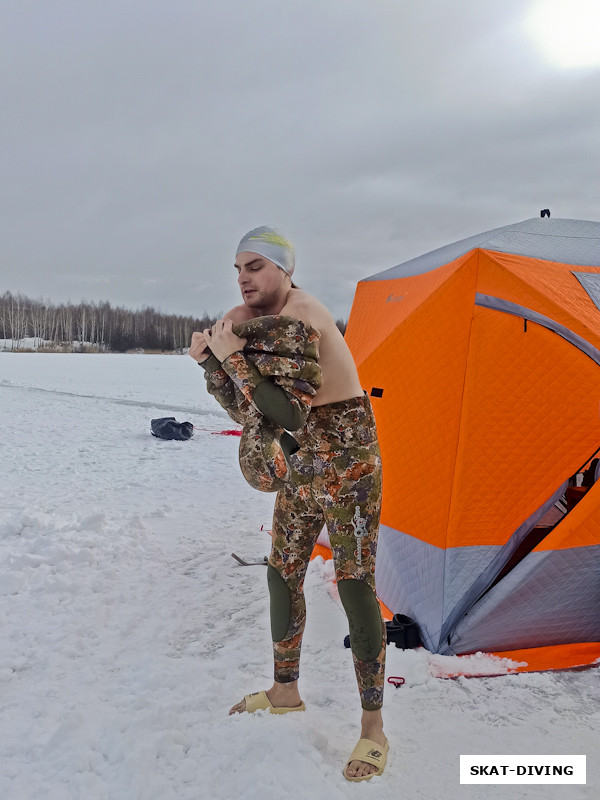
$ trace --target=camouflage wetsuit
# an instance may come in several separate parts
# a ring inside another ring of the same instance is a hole
[[[301,642],[305,623],[304,581],[311,554],[324,523],[328,529],[334,559],[338,590],[349,620],[351,645],[362,707],[372,711],[382,706],[386,634],[375,592],[374,572],[381,499],[381,461],[373,412],[367,395],[310,409],[310,401],[320,383],[320,372],[314,368],[318,363],[318,334],[298,321],[283,317],[261,317],[233,328],[237,335],[249,338],[245,351],[232,354],[220,364],[213,356],[204,363],[208,389],[235,420],[245,425],[239,454],[242,471],[253,486],[269,491],[277,490],[268,573],[276,682],[298,680]],[[259,388],[266,381],[281,388],[295,414],[292,437],[282,451],[279,438],[284,434],[281,397],[273,404],[268,402],[271,389]],[[266,416],[273,407],[279,424]],[[261,400],[262,412],[257,408],[257,395],[267,396]]]

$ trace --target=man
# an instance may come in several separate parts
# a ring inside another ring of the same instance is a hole
[[[344,770],[345,778],[354,781],[368,779],[383,771],[388,749],[381,716],[383,693],[386,633],[375,592],[374,573],[381,498],[381,462],[371,402],[362,390],[352,355],[328,310],[317,300],[293,284],[294,248],[280,232],[265,226],[246,233],[237,249],[235,262],[243,303],[230,311],[210,329],[193,333],[189,355],[205,367],[208,389],[236,420],[244,424],[249,456],[240,451],[241,470],[254,486],[268,491],[277,488],[268,576],[276,680],[268,691],[248,695],[230,710],[230,714],[265,709],[278,714],[304,710],[298,687],[300,649],[305,619],[303,584],[310,555],[324,523],[328,526],[340,596],[349,621],[351,647],[362,707],[361,737]]]

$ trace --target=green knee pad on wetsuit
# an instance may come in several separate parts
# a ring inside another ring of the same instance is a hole
[[[302,426],[303,422],[302,416],[296,407],[292,405],[289,398],[284,389],[268,380],[263,380],[254,390],[253,400],[256,406],[263,415],[285,429],[296,430]]]
[[[275,642],[279,642],[285,639],[290,627],[292,602],[291,601],[291,592],[285,581],[277,570],[268,564],[267,573],[267,579],[270,598],[270,615],[272,639]]]
[[[254,399],[256,405],[263,415],[285,429],[295,430],[302,426],[302,419],[297,409],[292,406],[283,389],[265,380],[256,388]],[[280,438],[280,444],[287,462],[289,463],[289,457],[299,449],[298,443],[288,431],[284,430]]]
[[[353,654],[361,661],[373,661],[381,651],[383,636],[382,620],[379,604],[373,590],[365,582],[355,579],[343,579],[338,582],[338,591],[348,619],[350,631],[350,643]]]

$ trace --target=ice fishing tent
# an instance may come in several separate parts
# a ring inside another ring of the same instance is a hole
[[[433,653],[456,654],[480,651],[508,653],[538,669],[590,663],[600,656],[600,482],[578,489],[576,476],[600,448],[600,222],[538,218],[489,231],[447,246],[367,278],[358,284],[346,334],[364,387],[371,395],[380,434],[384,471],[383,507],[376,576],[378,596],[394,612],[407,614],[418,621],[426,645]],[[597,477],[588,469],[587,484]]]

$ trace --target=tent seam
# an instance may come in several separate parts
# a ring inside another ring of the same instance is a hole
[[[443,567],[442,585],[443,589],[442,616],[440,628],[440,634],[444,625],[445,601],[446,571],[447,559],[447,542],[449,526],[451,516],[454,502],[454,495],[455,483],[457,472],[457,462],[461,441],[463,437],[463,417],[465,398],[466,381],[469,361],[472,344],[471,336],[475,313],[480,264],[480,247],[473,251],[473,253],[477,260],[475,275],[473,297],[473,302],[468,332],[468,343],[464,366],[459,417],[459,427],[453,464],[451,491],[448,506],[446,528],[446,543]],[[438,645],[438,650],[442,643],[440,638]]]

